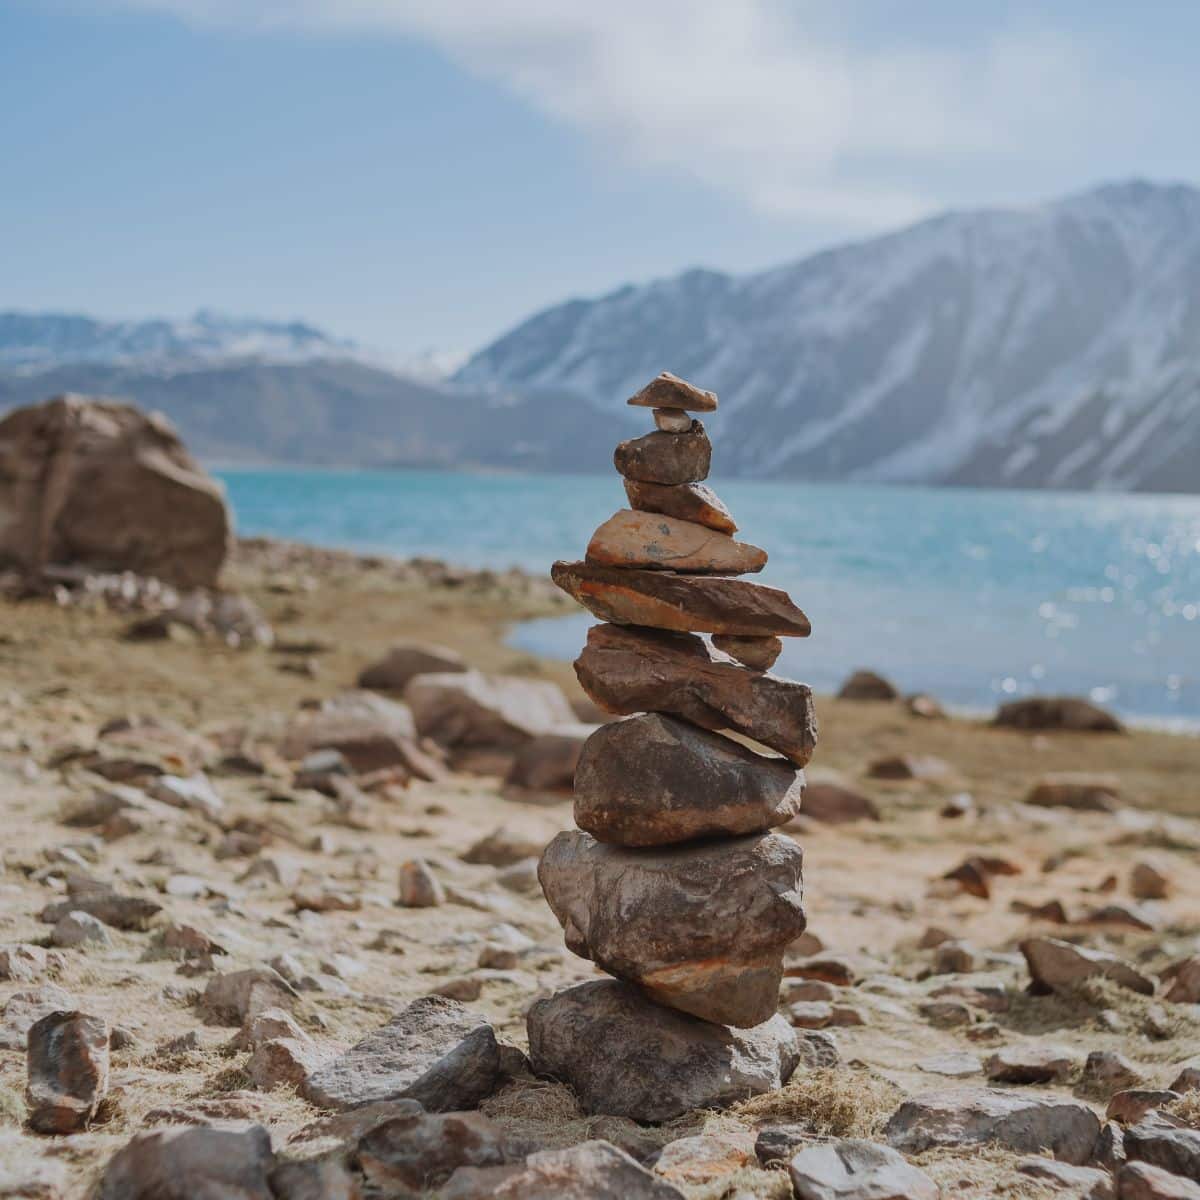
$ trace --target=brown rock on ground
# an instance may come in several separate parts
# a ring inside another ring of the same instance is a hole
[[[1026,803],[1041,807],[1060,807],[1084,811],[1114,811],[1118,806],[1120,783],[1116,776],[1084,772],[1053,772],[1044,776],[1036,782],[1026,798]]]
[[[817,734],[811,691],[807,686],[746,668],[713,653],[703,639],[690,635],[606,624],[590,628],[586,647],[574,664],[577,677],[590,698],[610,712],[629,714],[651,711],[671,713],[710,730],[733,729],[783,754],[798,766],[804,766],[812,756]]]
[[[358,688],[402,692],[411,680],[421,674],[464,672],[468,666],[456,651],[437,645],[412,642],[401,642],[391,647],[385,655],[364,669],[357,679]]]
[[[1131,1162],[1122,1167],[1118,1176],[1119,1200],[1200,1200],[1200,1182],[1196,1182],[1144,1162]]]
[[[35,574],[48,564],[77,564],[103,571],[134,571],[182,587],[214,587],[231,545],[231,521],[223,490],[187,453],[174,429],[162,414],[144,413],[129,404],[65,394],[40,405],[14,410],[0,421],[0,508],[7,516],[0,528],[0,566],[12,565]]]
[[[1028,730],[1059,730],[1124,733],[1124,726],[1116,717],[1089,701],[1069,696],[1052,697],[1036,696],[1004,703],[998,710],[994,719],[996,725]]]
[[[771,834],[708,843],[658,848],[653,853],[600,844],[584,832],[560,832],[544,852],[538,873],[546,898],[563,927],[568,948],[620,978],[636,982],[661,1003],[715,1022],[746,1028],[767,1020],[776,1010],[785,947],[805,929],[802,902],[802,851],[791,839]]]
[[[588,545],[585,558],[589,562],[612,567],[658,569],[701,574],[742,574],[760,571],[767,562],[767,553],[755,546],[737,541],[702,525],[663,515],[622,509],[597,528]]]
[[[680,433],[669,433],[659,430],[619,443],[614,452],[614,465],[622,476],[644,482],[672,486],[704,480],[708,475],[711,462],[711,445],[702,421],[693,420],[688,431]]]
[[[536,791],[570,791],[581,752],[587,740],[595,730],[595,725],[580,723],[574,725],[561,727],[552,732],[537,736],[518,749],[504,783]]]
[[[575,824],[601,841],[627,846],[654,846],[713,836],[735,836],[761,832],[787,822],[800,811],[804,774],[786,760],[766,758],[729,739],[661,713],[648,713],[603,725],[586,743],[575,777]]]
[[[862,701],[891,701],[899,698],[900,694],[897,688],[881,675],[867,669],[858,669],[842,685],[837,694],[839,699]]]
[[[756,583],[731,578],[679,575],[666,572],[608,567],[586,562],[559,562],[554,563],[551,574],[555,583],[595,615],[605,621],[677,631],[756,636],[776,635],[806,637],[812,632],[808,619],[783,590]]]
[[[667,515],[706,526],[720,532],[731,535],[737,531],[737,525],[727,507],[708,486],[700,482],[675,485],[664,485],[625,479],[624,484],[626,495],[631,507],[636,510]]]
[[[27,1055],[28,1077],[27,1098],[30,1128],[39,1133],[61,1135],[74,1133],[87,1127],[108,1091],[110,1029],[102,1018],[76,1011],[51,1013],[37,1021],[29,1030]]]
[[[665,370],[626,402],[631,406],[699,412],[714,412],[718,407],[718,399],[715,393],[700,388]]]
[[[1110,979],[1119,985],[1144,995],[1154,995],[1154,983],[1132,967],[1115,956],[1104,951],[1085,949],[1060,940],[1048,938],[1030,938],[1020,943],[1020,950],[1025,957],[1035,985],[1043,989],[1052,990],[1071,987],[1091,978],[1101,977]]]

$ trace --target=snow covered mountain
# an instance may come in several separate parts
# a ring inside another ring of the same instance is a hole
[[[113,366],[137,364],[143,367],[172,367],[233,360],[288,362],[362,357],[354,343],[335,339],[302,322],[285,323],[233,317],[202,310],[185,320],[104,321],[73,314],[38,314],[0,311],[0,370],[28,373],[42,371],[66,364],[92,363]]]
[[[712,418],[722,472],[760,476],[995,485],[1200,491],[1200,190],[1135,182],[1108,186],[1036,208],[949,213],[893,234],[830,250],[763,273],[738,276],[700,270],[589,300],[572,300],[533,317],[473,357],[454,377],[461,386],[500,395],[551,395],[615,413],[632,392],[664,367],[720,394],[722,407]]]

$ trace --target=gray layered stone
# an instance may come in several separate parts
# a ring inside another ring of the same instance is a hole
[[[319,1107],[340,1111],[402,1098],[415,1100],[429,1111],[442,1112],[473,1109],[498,1086],[501,1076],[500,1051],[492,1028],[483,1017],[455,1001],[437,996],[426,996],[411,1003],[391,1021],[309,1076],[304,1090],[306,1098]]]
[[[575,824],[602,842],[628,846],[656,846],[709,836],[735,836],[761,832],[786,823],[800,811],[805,775],[786,760],[766,758],[729,739],[668,715],[648,713],[603,725],[586,741],[575,772]]]
[[[712,447],[702,422],[694,419],[686,432],[672,433],[659,430],[619,443],[614,452],[614,466],[623,477],[639,481],[671,486],[705,480],[710,470]]]
[[[847,1139],[805,1148],[790,1159],[788,1169],[797,1200],[938,1200],[940,1189],[928,1175],[907,1163],[901,1155],[889,1147],[861,1139]]]
[[[812,757],[818,733],[810,688],[805,685],[747,668],[712,650],[700,636],[603,623],[589,630],[586,647],[574,664],[577,677],[588,696],[600,707],[613,713],[666,712],[711,730],[733,729],[777,751],[802,768]]]
[[[802,899],[802,849],[789,838],[771,833],[716,842],[657,848],[654,852],[600,844],[586,832],[564,831],[547,846],[539,866],[539,880],[550,906],[563,927],[568,948],[618,977],[638,983],[660,1003],[711,1021],[745,1028],[761,1024],[776,1012],[784,949],[806,928]]]
[[[668,1183],[655,1177],[628,1154],[605,1141],[590,1141],[566,1149],[542,1151],[530,1155],[523,1163],[496,1167],[461,1167],[439,1193],[440,1200],[684,1200],[683,1193]]]
[[[727,1028],[655,1004],[635,986],[612,980],[598,980],[577,985],[533,1004],[527,1021],[532,1069],[538,1074],[555,1077],[569,1084],[588,1113],[627,1117],[642,1122],[664,1122],[692,1109],[723,1108],[749,1096],[776,1090],[785,1084],[800,1061],[797,1034],[778,1014],[750,1029]]]
[[[892,1147],[909,1155],[940,1147],[960,1147],[995,1142],[1015,1152],[1025,1154],[1049,1151],[1058,1159],[1073,1165],[1088,1165],[1100,1134],[1100,1120],[1086,1104],[1053,1096],[1041,1096],[990,1089],[975,1088],[938,1090],[924,1093],[904,1102],[888,1121],[884,1134]]]

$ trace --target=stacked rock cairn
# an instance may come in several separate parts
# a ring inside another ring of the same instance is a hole
[[[663,1120],[684,1108],[723,1104],[782,1084],[796,1064],[795,1034],[777,1011],[784,951],[804,930],[801,848],[788,836],[770,832],[796,816],[817,732],[809,687],[770,674],[786,636],[808,636],[810,622],[783,591],[738,577],[763,569],[767,553],[732,537],[737,527],[728,509],[706,485],[712,449],[703,424],[690,414],[716,411],[717,396],[664,372],[627,402],[653,411],[657,430],[619,444],[613,456],[630,504],[596,529],[583,561],[554,563],[553,580],[604,623],[593,626],[574,668],[585,692],[601,709],[625,718],[600,726],[583,747],[575,778],[574,815],[579,829],[558,834],[539,863],[540,884],[571,949],[616,979],[581,984],[533,1004],[528,1019],[534,1069],[569,1081],[588,1110]],[[757,750],[725,735],[730,730],[754,740]]]

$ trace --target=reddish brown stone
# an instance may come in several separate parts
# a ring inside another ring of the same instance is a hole
[[[43,1017],[31,1027],[28,1040],[28,1085],[29,1125],[37,1133],[62,1135],[74,1133],[86,1128],[107,1093],[109,1073],[109,1027],[104,1019],[79,1012],[57,1011]]]
[[[701,389],[670,373],[664,371],[626,402],[632,406],[700,412],[712,412],[718,408],[718,399],[715,393]]]
[[[551,574],[555,583],[602,620],[668,630],[754,636],[776,635],[806,637],[812,632],[808,619],[783,590],[747,581],[717,577],[678,575],[668,572],[612,568],[585,562],[559,562],[554,563]]]
[[[782,651],[782,641],[776,636],[764,636],[752,637],[716,634],[711,639],[715,648],[729,655],[744,665],[756,670],[768,670],[774,665]]]
[[[723,533],[732,534],[737,531],[737,525],[727,507],[707,485],[698,482],[671,486],[625,479],[624,486],[631,507],[636,510],[659,513],[704,525]]]
[[[590,540],[586,554],[587,562],[612,567],[669,570],[687,573],[733,575],[760,571],[767,562],[767,553],[756,546],[738,542],[705,526],[664,515],[621,510],[598,528]]]
[[[657,430],[648,434],[619,443],[614,452],[614,465],[622,477],[665,485],[677,485],[701,481],[708,476],[711,460],[711,445],[702,422],[694,419],[688,432],[670,433]]]
[[[785,755],[798,766],[804,766],[812,756],[817,734],[810,688],[804,685],[746,668],[715,654],[700,637],[606,624],[591,628],[585,649],[575,663],[576,674],[586,693],[600,706],[615,713],[668,712],[711,730],[733,729]]]

